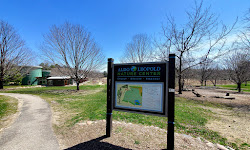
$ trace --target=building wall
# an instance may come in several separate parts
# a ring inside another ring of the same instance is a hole
[[[26,75],[22,80],[22,85],[29,85],[29,75]]]
[[[42,77],[43,78],[38,78],[38,85],[47,85],[47,79]]]
[[[36,77],[42,77],[42,68],[37,68],[33,69],[30,71],[29,72],[23,79],[22,82],[23,85],[38,85],[38,81]]]
[[[50,76],[51,71],[49,70],[43,70],[42,73],[42,77],[46,77]]]
[[[71,83],[71,79],[47,79],[47,85],[50,86],[61,86],[70,85]]]
[[[48,85],[52,86],[50,85],[57,86],[65,86],[65,83],[67,83],[70,81],[66,79],[54,79],[52,80],[48,80]],[[66,81],[67,82],[65,82],[65,81]]]

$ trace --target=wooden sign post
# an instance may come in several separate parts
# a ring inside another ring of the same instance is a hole
[[[175,54],[170,54],[169,57],[169,71],[168,78],[170,79],[168,83],[168,90],[169,88],[168,95],[168,124],[167,141],[167,149],[169,150],[173,150],[174,148],[174,120],[175,114],[174,116],[175,110]]]
[[[112,121],[112,110],[122,111],[160,116],[164,117],[168,117],[168,121],[167,148],[170,150],[174,149],[174,115],[175,97],[174,93],[175,83],[175,55],[170,53],[169,57],[169,61],[163,62],[134,63],[118,64],[113,64],[114,60],[111,58],[108,59],[108,66],[107,89],[107,101],[106,136],[111,137]]]
[[[109,58],[108,61],[108,68],[107,85],[107,106],[106,123],[106,136],[109,137],[111,136],[112,124],[112,92],[113,94],[112,89],[113,89],[112,78],[112,73],[113,61],[115,61],[111,58]]]

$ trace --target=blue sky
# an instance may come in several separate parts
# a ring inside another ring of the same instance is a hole
[[[193,6],[194,0],[105,0],[72,0],[68,1],[64,0],[0,0],[0,19],[5,20],[15,27],[15,28],[28,45],[35,53],[39,54],[39,46],[43,40],[43,34],[47,33],[52,25],[59,25],[67,21],[85,26],[92,34],[97,42],[101,47],[107,59],[108,58],[113,58],[118,61],[121,56],[126,44],[130,41],[133,35],[140,33],[146,33],[152,36],[157,36],[161,30],[161,25],[164,21],[166,14],[170,14],[176,17],[177,24],[182,24],[185,19],[185,10]],[[204,5],[207,6],[211,5],[213,13],[219,14],[220,18],[224,23],[229,25],[232,24],[237,16],[242,17],[250,6],[250,0],[204,0]],[[43,61],[38,59],[35,64],[36,66]]]

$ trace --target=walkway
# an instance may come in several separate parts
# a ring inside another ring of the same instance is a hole
[[[13,124],[8,128],[4,130],[0,133],[0,149],[3,150],[21,150],[19,149],[28,150],[59,150],[59,145],[55,136],[52,129],[51,118],[51,113],[49,105],[46,101],[36,96],[29,95],[23,94],[1,93],[1,95],[11,96],[18,99],[24,103],[21,108],[21,112],[19,116]]]

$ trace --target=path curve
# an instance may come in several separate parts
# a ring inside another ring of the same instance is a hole
[[[49,105],[46,101],[36,96],[24,94],[4,93],[0,93],[1,95],[10,96],[18,99],[19,101],[23,101],[23,104],[20,110],[20,114],[14,123],[10,127],[3,130],[0,134],[0,150],[17,150],[21,149],[30,150],[59,150],[59,145],[55,135],[54,134],[52,128],[51,117],[51,113]]]

